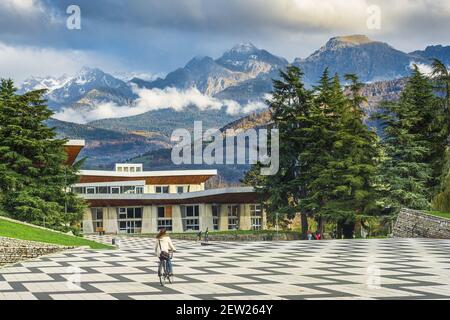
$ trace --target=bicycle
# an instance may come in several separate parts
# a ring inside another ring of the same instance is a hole
[[[165,285],[167,281],[171,284],[173,283],[173,273],[171,276],[168,272],[168,268],[167,264],[168,260],[160,260],[158,266],[158,275],[160,282],[161,286],[165,286]],[[170,251],[170,255],[169,259],[171,260],[173,257],[173,253],[174,252]],[[173,266],[172,264],[172,268],[173,270]]]

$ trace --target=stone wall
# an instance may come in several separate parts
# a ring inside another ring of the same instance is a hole
[[[10,238],[0,237],[0,267],[5,265],[14,263],[29,259],[35,258],[44,255],[50,254],[61,251],[66,249],[70,249],[72,247],[66,247],[49,244],[41,243],[37,242],[14,239]]]
[[[446,239],[450,239],[450,219],[438,217],[418,211],[409,209],[402,209],[399,214],[393,230],[393,237],[410,238],[425,238]]]

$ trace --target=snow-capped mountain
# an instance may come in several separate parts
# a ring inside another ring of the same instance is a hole
[[[19,93],[23,93],[28,91],[41,89],[45,89],[49,91],[52,91],[63,86],[71,78],[67,75],[64,75],[58,78],[49,76],[45,77],[31,77],[23,82],[19,89]]]
[[[243,43],[235,46],[231,49],[225,52],[220,58],[215,60],[211,57],[203,56],[194,57],[185,66],[170,73],[164,78],[160,78],[154,81],[144,81],[141,79],[134,79],[131,81],[140,87],[150,88],[161,88],[174,87],[180,89],[188,89],[194,87],[203,93],[208,95],[213,96],[230,87],[235,86],[248,80],[256,78],[261,75],[270,73],[286,65],[288,61],[282,58],[272,55],[268,51],[256,48],[252,43]]]
[[[226,51],[220,58],[216,60],[217,63],[231,70],[235,71],[248,73],[253,77],[255,77],[262,73],[268,73],[275,69],[282,68],[289,63],[286,59],[273,55],[265,50],[259,49],[251,43],[242,43],[235,46],[230,50]]]
[[[97,68],[93,68],[83,67],[74,77],[69,80],[61,87],[51,91],[48,95],[48,100],[61,105],[69,105],[78,101],[93,90],[100,92],[110,93],[121,96],[124,98],[132,98],[133,94],[129,86],[124,82],[108,74]]]
[[[66,108],[72,108],[78,111],[96,109],[101,103],[113,103],[119,106],[133,106],[137,98],[133,87],[152,89],[162,89],[173,88],[181,90],[197,89],[200,93],[218,99],[235,101],[242,104],[264,100],[265,95],[272,90],[272,79],[278,77],[278,71],[288,65],[288,61],[250,43],[241,43],[226,51],[217,60],[207,56],[194,57],[184,66],[154,80],[141,79],[137,73],[124,73],[114,76],[95,68],[84,68],[74,76],[57,78],[52,77],[40,78],[30,78],[22,84],[21,91],[43,88],[48,90],[47,96],[49,106],[56,111]],[[449,47],[437,46],[429,47],[424,51],[409,53],[402,52],[383,42],[374,41],[363,35],[333,37],[323,46],[306,58],[297,58],[292,63],[300,67],[305,74],[304,79],[308,87],[315,84],[325,68],[329,68],[330,73],[338,73],[342,76],[347,73],[356,73],[362,82],[371,82],[396,79],[409,75],[412,63],[429,64],[432,57],[442,58],[448,55]],[[146,74],[140,76],[146,79]],[[132,78],[130,81],[123,81]]]
[[[101,102],[113,102],[128,103],[135,98],[130,86],[125,82],[114,77],[97,68],[83,67],[78,73],[73,76],[64,76],[58,79],[51,77],[41,78],[35,77],[24,81],[18,92],[23,92],[35,89],[48,89],[46,96],[50,107],[55,110],[74,105],[81,106],[79,104],[95,108],[95,104]]]

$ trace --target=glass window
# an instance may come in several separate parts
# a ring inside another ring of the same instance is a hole
[[[86,193],[89,194],[95,194],[95,187],[87,187],[86,189]]]
[[[129,219],[133,219],[134,217],[134,208],[127,208],[127,218]]]
[[[163,207],[159,207],[157,208],[158,214],[158,218],[164,218],[165,216],[165,208]]]
[[[228,229],[230,230],[234,230],[238,229],[238,223],[239,205],[228,205]]]
[[[111,193],[114,194],[120,194],[120,187],[111,187]]]
[[[158,223],[157,230],[158,232],[161,228],[165,228],[168,231],[172,231],[172,219],[158,219]]]
[[[158,193],[169,193],[169,186],[156,186],[155,188],[155,192]]]
[[[259,204],[254,204],[250,205],[250,216],[255,217],[261,217],[262,215],[261,205]]]
[[[254,218],[255,217],[251,218],[251,229],[254,230],[260,230],[262,229],[262,225],[261,221],[262,219],[258,217]]]
[[[135,219],[141,219],[142,217],[142,208],[135,208]]]
[[[97,187],[96,189],[96,193],[101,194],[107,194],[108,192],[108,187],[104,186],[100,186],[102,187]]]
[[[199,207],[198,205],[194,205],[192,206],[182,206],[181,208],[182,212],[182,216],[183,230],[186,231],[190,231],[199,230]]]
[[[144,192],[144,187],[140,186],[137,186],[135,189],[136,194],[143,194]]]
[[[103,228],[103,209],[101,208],[91,208],[92,219],[93,223],[94,231],[97,231],[98,228]]]
[[[178,186],[177,189],[177,193],[183,193],[184,191],[184,187],[182,186]]]
[[[220,212],[220,205],[213,205],[212,208],[213,224],[214,230],[219,230],[219,226]]]
[[[137,207],[133,208],[118,208],[119,215],[118,220],[119,231],[122,233],[126,233],[130,234],[139,233],[141,232],[142,222],[142,207]]]

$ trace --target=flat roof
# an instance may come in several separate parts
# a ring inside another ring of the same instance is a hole
[[[113,170],[109,171],[101,170],[80,170],[79,174],[83,176],[88,176],[111,177],[164,177],[183,176],[212,176],[217,175],[217,170],[176,170],[154,171],[130,172],[118,172]]]
[[[183,193],[160,194],[156,193],[132,194],[85,194],[79,195],[93,206],[122,206],[165,204],[169,205],[182,204],[209,203],[257,203],[259,198],[253,187],[235,187],[231,188],[213,189],[200,191]]]
[[[64,145],[67,146],[71,146],[84,147],[85,145],[85,140],[81,139],[70,139],[72,140],[68,140],[68,142]]]

